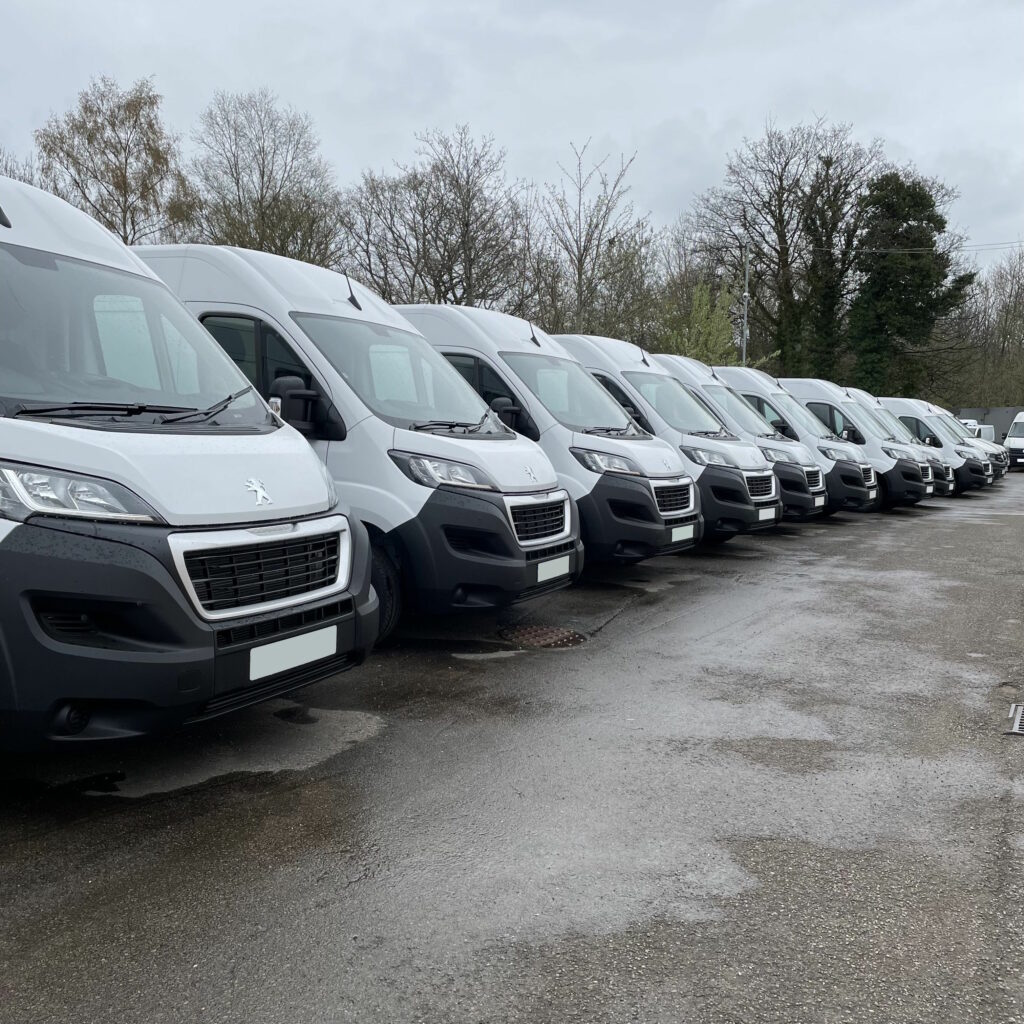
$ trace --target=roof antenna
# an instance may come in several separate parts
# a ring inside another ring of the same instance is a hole
[[[9,219],[1,207],[0,208],[0,226],[7,228],[12,228],[12,225]]]
[[[534,328],[532,321],[528,321],[530,328],[530,338],[537,347],[541,347],[541,344],[539,340],[536,336]]]
[[[642,361],[645,366],[649,367],[650,365],[647,359],[645,350],[641,346],[640,348]]]
[[[344,274],[350,293],[348,301],[357,309],[361,311],[362,307],[356,297],[350,280],[346,272]]]

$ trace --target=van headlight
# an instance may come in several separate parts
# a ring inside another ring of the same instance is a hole
[[[609,473],[643,476],[643,472],[637,464],[630,458],[586,449],[571,448],[570,451],[583,466],[592,472],[600,474]]]
[[[22,521],[35,514],[86,519],[144,523],[162,523],[162,518],[140,498],[127,488],[116,482],[83,475],[66,473],[42,467],[0,462],[0,517]]]
[[[389,455],[399,468],[413,481],[424,486],[435,488],[445,485],[473,489],[495,491],[499,488],[488,475],[473,465],[398,451],[390,451]]]
[[[761,447],[761,451],[769,463],[779,462],[782,463],[798,463],[798,459],[783,450],[766,447]]]
[[[819,452],[826,458],[832,461],[840,461],[848,459],[848,456],[836,449],[825,447],[819,447]]]
[[[736,464],[729,456],[723,453],[706,449],[690,448],[680,446],[680,451],[693,462],[700,465],[722,465],[727,466]]]
[[[894,460],[906,460],[910,458],[908,454],[899,450],[883,446],[880,448],[885,455]]]
[[[979,459],[980,457],[976,451],[966,449],[956,448],[955,451],[957,455],[964,459]]]

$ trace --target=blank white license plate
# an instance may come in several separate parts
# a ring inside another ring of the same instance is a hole
[[[694,534],[694,526],[692,525],[679,526],[672,529],[672,541],[675,542],[693,538]]]
[[[926,494],[932,494],[934,490],[934,486],[930,484],[926,486]]]
[[[768,520],[774,520],[776,516],[775,510],[773,507],[768,509],[763,509],[759,511],[759,520],[763,521]]]
[[[868,492],[868,496],[869,500],[876,498],[877,494],[877,489],[870,489]]]
[[[309,663],[332,656],[337,653],[337,626],[333,625],[315,631],[254,648],[250,652],[249,681],[255,681]]]
[[[815,496],[814,499],[814,506],[819,507],[824,506],[825,502],[824,496]]]
[[[562,557],[539,563],[537,567],[538,583],[544,582],[561,576],[568,575],[570,571],[570,557],[567,555]]]

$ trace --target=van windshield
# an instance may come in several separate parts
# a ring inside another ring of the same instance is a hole
[[[477,436],[508,437],[510,433],[461,375],[420,336],[394,327],[359,320],[312,313],[292,312],[292,318],[366,406],[380,418],[397,427],[443,433],[471,433]]]
[[[777,392],[771,394],[768,400],[791,424],[800,428],[812,437],[820,439],[834,439],[836,435],[819,419],[802,405],[789,393]]]
[[[962,423],[950,414],[940,414],[939,418],[945,423],[952,433],[963,440],[972,440],[976,439],[976,435]]]
[[[875,416],[890,432],[893,439],[901,442],[919,444],[918,440],[900,419],[889,410],[883,407],[872,407],[871,411]]]
[[[1011,424],[1006,436],[1009,437],[1024,437],[1024,420],[1016,420]]]
[[[107,429],[198,431],[276,429],[276,422],[239,370],[204,329],[161,283],[149,277],[21,246],[0,244],[0,415],[57,420]]]
[[[878,440],[895,440],[890,436],[891,432],[876,419],[871,414],[867,408],[860,404],[851,400],[841,402],[843,416],[857,427],[861,432]]]
[[[680,382],[671,376],[638,371],[624,371],[623,375],[670,426],[683,433],[719,436],[727,433],[720,422],[686,390]]]
[[[702,389],[736,424],[739,430],[761,437],[775,436],[776,430],[740,396],[729,388],[720,384],[703,384]]]
[[[603,387],[594,380],[581,365],[573,360],[539,353],[501,352],[501,357],[555,419],[571,430],[582,432],[607,433],[619,436],[646,436]]]

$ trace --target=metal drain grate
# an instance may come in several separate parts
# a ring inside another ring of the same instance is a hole
[[[562,649],[577,646],[585,642],[587,636],[572,630],[560,627],[537,625],[518,625],[502,629],[499,634],[501,640],[526,648]]]

